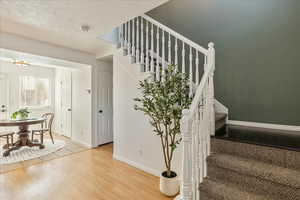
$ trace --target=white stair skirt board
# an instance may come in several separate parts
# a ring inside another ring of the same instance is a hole
[[[300,132],[300,126],[283,125],[277,124],[264,123],[254,122],[240,121],[232,120],[228,120],[227,124],[232,125],[244,126],[260,128],[272,129],[286,131],[291,131]]]
[[[3,157],[3,152],[5,151],[1,146],[0,155],[0,167],[2,163],[3,164],[10,164],[19,162],[33,159],[41,157],[52,153],[57,151],[61,149],[65,146],[65,141],[59,140],[55,140],[53,145],[51,140],[44,140],[45,149],[39,149],[39,147],[31,147],[33,148],[27,147],[23,147],[18,150],[14,151],[11,152],[9,156],[5,157]]]

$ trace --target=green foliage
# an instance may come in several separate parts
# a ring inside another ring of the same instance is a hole
[[[137,110],[144,112],[145,115],[149,116],[151,125],[154,127],[154,133],[160,137],[164,156],[165,164],[167,171],[168,176],[172,175],[171,174],[171,163],[173,158],[173,154],[175,150],[180,143],[182,139],[180,133],[180,121],[182,117],[182,110],[188,109],[190,105],[192,100],[188,94],[189,89],[188,85],[189,81],[187,75],[176,71],[174,65],[170,65],[165,71],[165,77],[163,81],[150,81],[148,80],[140,81],[139,86],[140,91],[141,89],[142,97],[133,99],[138,103],[133,107]]]
[[[17,119],[17,118],[19,115],[21,119],[25,119],[28,118],[30,111],[29,113],[28,108],[23,108],[25,109],[21,109],[13,113],[11,117],[13,119]]]

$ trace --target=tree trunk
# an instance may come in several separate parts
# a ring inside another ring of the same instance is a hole
[[[167,170],[167,177],[171,177],[171,169],[170,166]]]

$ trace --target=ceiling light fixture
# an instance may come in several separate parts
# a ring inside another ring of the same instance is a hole
[[[29,67],[31,64],[23,60],[14,60],[13,59],[12,64],[14,64],[21,67]]]

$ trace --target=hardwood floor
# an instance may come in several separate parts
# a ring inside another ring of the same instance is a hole
[[[156,177],[139,170],[124,163],[112,159],[112,145],[105,145],[105,146],[89,150],[35,165],[27,168],[22,168],[0,175],[0,199],[7,200],[128,200],[164,200],[173,199],[160,194],[158,185],[160,180]]]
[[[38,158],[25,161],[23,161],[11,164],[0,164],[0,174],[2,173],[6,173],[13,170],[20,168],[27,167],[40,163],[44,162],[61,157],[67,156],[71,154],[76,153],[87,150],[90,148],[75,142],[63,136],[55,134],[54,136],[55,140],[62,140],[66,142],[65,146],[61,149],[55,152]],[[0,147],[7,143],[4,141],[0,139]],[[50,139],[49,135],[45,135],[45,139]],[[17,140],[17,136],[15,134],[15,141]]]

